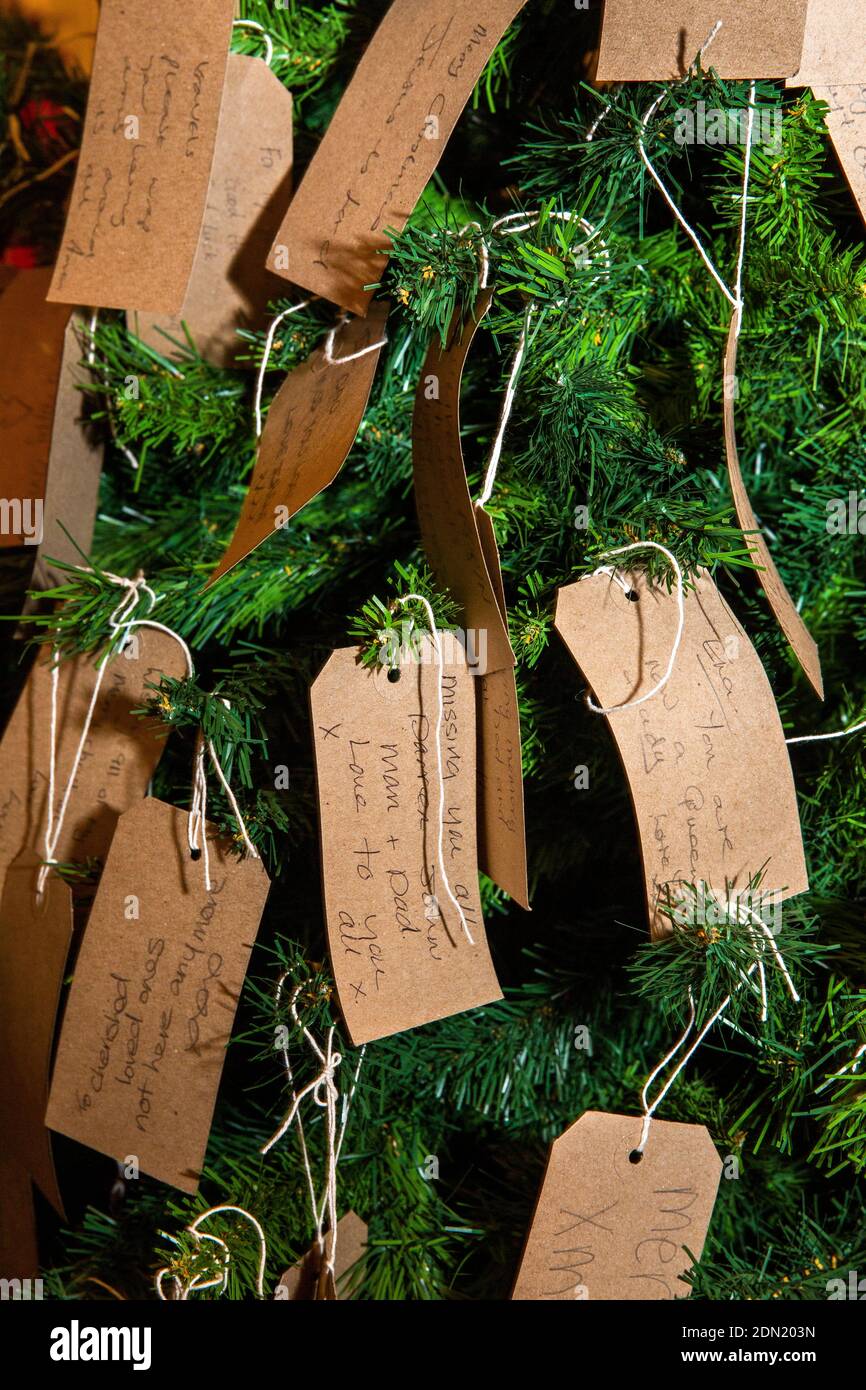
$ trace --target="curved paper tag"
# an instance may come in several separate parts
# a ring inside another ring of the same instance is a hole
[[[514,667],[504,667],[496,672],[487,671],[479,677],[478,727],[479,737],[479,863],[482,871],[526,910],[530,909],[527,868],[521,736],[517,688]],[[507,625],[507,612],[496,538],[492,520],[483,508],[474,508],[482,548],[503,621]]]
[[[723,1166],[706,1128],[701,1125],[653,1121],[641,1160],[630,1161],[641,1136],[641,1118],[588,1111],[553,1143],[512,1297],[516,1300],[671,1300],[689,1296],[690,1286],[681,1277],[701,1257]]]
[[[398,667],[400,678],[392,683],[384,669],[359,666],[355,647],[335,650],[311,688],[311,704],[317,773],[325,905],[331,960],[341,1006],[352,1041],[357,1044],[393,1034],[502,998],[486,942],[478,886],[476,847],[475,685],[458,647],[444,666],[441,748],[445,796],[443,854],[450,888],[463,910],[474,944],[470,943],[441,875],[438,856],[440,788],[436,736],[440,672],[430,638],[425,640],[419,659]]]
[[[253,365],[235,362],[240,346],[237,329],[256,330],[262,326],[269,300],[284,294],[285,282],[267,270],[264,263],[280,218],[292,194],[292,95],[262,59],[232,52],[228,61],[215,150],[199,244],[181,310],[171,317],[131,312],[127,316],[131,331],[162,354],[171,353],[173,342],[185,344],[184,324],[189,331],[201,356],[216,366]]]
[[[751,505],[741,473],[735,432],[733,384],[735,380],[737,355],[737,310],[730,325],[724,358],[724,429],[728,473],[737,516],[751,551],[760,566],[759,580],[774,614],[808,679],[820,698],[824,698],[822,675],[818,648],[796,608],[775,565]]]
[[[394,0],[367,48],[280,227],[267,264],[290,281],[363,315],[371,294],[365,287],[381,280],[392,230],[401,231],[438,163],[446,143],[486,63],[525,0],[478,0],[464,7],[447,0]]]
[[[380,354],[372,350],[352,361],[328,364],[320,347],[286,377],[269,409],[252,478],[233,538],[205,587],[209,587],[267,539],[336,478],[354,442],[368,400]],[[334,359],[351,355],[382,341],[388,305],[378,301],[365,319],[352,318],[335,336]]]
[[[486,672],[515,666],[507,626],[479,534],[479,518],[469,493],[460,438],[459,398],[463,366],[477,326],[489,307],[492,290],[480,292],[476,320],[463,326],[455,315],[444,352],[436,339],[430,344],[417,391],[413,419],[413,465],[415,496],[423,547],[435,576],[463,608],[466,627],[476,634],[486,634]]]
[[[671,677],[661,692],[638,706],[607,715],[629,783],[639,835],[652,933],[662,936],[670,927],[657,905],[673,901],[690,914],[699,905],[685,885],[705,884],[718,901],[724,901],[730,889],[761,910],[807,889],[808,883],[792,771],[776,702],[757,653],[707,573],[701,571],[685,596],[685,627]],[[633,602],[608,575],[596,574],[559,590],[554,624],[604,707],[622,704],[651,690],[665,671],[677,628],[677,597],[662,588],[649,587],[643,574],[627,575],[639,601]],[[763,868],[759,892],[748,898],[750,881]]]

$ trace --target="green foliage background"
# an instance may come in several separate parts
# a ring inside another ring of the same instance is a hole
[[[759,104],[784,106],[782,149],[753,148],[736,421],[747,484],[781,572],[821,649],[828,699],[819,707],[759,592],[727,490],[721,418],[721,357],[730,309],[650,183],[637,153],[637,125],[659,85],[599,93],[582,81],[599,19],[558,0],[530,0],[493,57],[382,277],[382,289],[395,303],[369,409],[339,480],[211,591],[198,592],[233,531],[254,459],[251,371],[217,371],[182,344],[156,354],[127,333],[121,314],[101,313],[90,415],[110,440],[92,563],[120,574],[143,570],[162,597],[159,615],[194,647],[198,682],[164,682],[160,711],[175,730],[155,779],[154,794],[187,805],[192,744],[199,722],[215,740],[275,882],[226,1068],[200,1196],[189,1200],[146,1178],[124,1184],[108,1160],[60,1141],[71,1225],[44,1230],[49,1291],[59,1298],[150,1297],[159,1264],[209,1268],[182,1228],[212,1202],[240,1202],[264,1224],[270,1248],[265,1292],[308,1245],[312,1229],[295,1139],[258,1156],[286,1103],[273,1027],[290,1021],[273,1000],[279,970],[293,971],[308,1026],[340,1026],[323,937],[306,688],[332,646],[355,641],[372,657],[395,595],[414,587],[430,597],[440,622],[460,621],[453,602],[432,585],[420,552],[411,489],[411,409],[426,345],[475,294],[477,244],[455,231],[523,207],[543,212],[535,229],[492,241],[495,299],[468,361],[461,404],[470,487],[476,496],[528,295],[535,301],[528,348],[492,502],[518,659],[533,910],[528,916],[485,883],[487,924],[505,1001],[369,1047],[340,1165],[339,1202],[369,1220],[372,1241],[352,1294],[367,1299],[507,1298],[550,1141],[587,1107],[638,1114],[640,1086],[683,1024],[690,985],[706,1019],[723,999],[748,946],[731,922],[710,938],[684,929],[659,946],[647,944],[638,848],[625,784],[605,723],[584,713],[580,675],[551,630],[556,587],[594,569],[603,550],[641,538],[662,541],[689,571],[707,565],[762,654],[787,733],[835,730],[865,714],[864,537],[828,535],[826,502],[866,487],[866,277],[862,226],[811,94],[759,83]],[[854,1072],[825,1084],[866,1039],[865,782],[861,737],[792,750],[812,891],[787,906],[780,942],[803,997],[794,1005],[772,970],[767,1024],[745,990],[732,1027],[717,1026],[662,1105],[661,1117],[707,1124],[722,1155],[735,1155],[740,1177],[723,1182],[693,1296],[712,1299],[824,1299],[829,1274],[865,1266],[866,1083]],[[52,166],[75,141],[86,89],[23,22],[3,20],[0,102],[0,246],[33,247],[37,260],[52,260],[75,160]],[[241,10],[273,35],[276,72],[294,93],[296,168],[305,166],[384,7],[383,0],[282,7],[246,0]],[[743,147],[679,147],[672,138],[677,106],[743,107],[748,84],[721,82],[711,71],[688,77],[659,111],[646,146],[724,275],[734,275]],[[45,600],[35,634],[45,638],[50,602],[64,598],[63,648],[97,651],[117,592],[98,578],[75,575]],[[268,366],[266,401],[333,323],[334,308],[320,301],[287,322]],[[20,131],[28,160],[11,135],[22,104],[36,96],[69,108],[61,149]],[[227,1297],[254,1297],[257,1246],[246,1223],[228,1218],[217,1228],[234,1252]],[[579,224],[554,217],[565,210],[591,221],[607,253],[581,256]],[[21,678],[20,643],[8,638],[3,656],[8,709]],[[15,556],[3,567],[5,613],[17,612]],[[322,1157],[322,1116],[306,1120],[314,1156]],[[235,49],[262,52],[256,33],[235,30]],[[211,811],[231,831],[230,810],[215,787]],[[575,1025],[590,1027],[592,1053],[574,1047]],[[274,791],[274,766],[290,767],[290,790]],[[589,767],[589,790],[573,788],[574,765]],[[291,1052],[301,1081],[307,1064],[294,1032]],[[125,399],[127,376],[141,379],[140,400]],[[247,337],[248,361],[260,361],[262,338]],[[590,143],[585,133],[606,102],[611,106]],[[589,530],[574,526],[577,505],[589,507]],[[357,1055],[341,1042],[348,1073]]]

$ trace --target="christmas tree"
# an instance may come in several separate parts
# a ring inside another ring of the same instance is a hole
[[[151,794],[186,809],[199,732],[213,747],[273,883],[229,1047],[199,1192],[188,1196],[64,1138],[55,1142],[68,1220],[41,1213],[42,1274],[52,1298],[154,1297],[157,1270],[198,1285],[197,1298],[251,1299],[260,1291],[258,1223],[267,1240],[266,1298],[316,1235],[297,1126],[264,1153],[290,1102],[322,1073],[302,1029],[340,1053],[340,1094],[352,1098],[336,1172],[336,1214],[357,1213],[368,1225],[367,1245],[340,1296],[380,1300],[507,1299],[552,1143],[586,1109],[640,1116],[642,1086],[693,1017],[699,1031],[731,1000],[658,1106],[658,1119],[707,1126],[724,1169],[703,1253],[687,1276],[693,1299],[825,1300],[830,1280],[866,1266],[866,1093],[858,1062],[866,1042],[866,945],[864,941],[866,782],[859,734],[790,749],[810,887],[786,902],[776,941],[787,971],[766,967],[763,995],[747,981],[761,950],[735,912],[648,936],[643,874],[627,781],[606,721],[585,709],[583,678],[553,626],[557,591],[611,563],[610,552],[642,541],[666,548],[690,583],[708,570],[762,659],[787,737],[839,732],[865,716],[863,493],[866,497],[866,275],[862,221],[828,139],[824,104],[806,88],[717,77],[710,47],[679,80],[601,86],[590,80],[601,12],[529,0],[494,49],[416,208],[382,261],[374,296],[392,305],[369,402],[340,476],[253,553],[205,589],[235,530],[257,454],[254,390],[261,369],[263,418],[283,379],[325,341],[338,311],[288,284],[267,309],[278,330],[241,330],[235,366],[214,366],[184,332],[155,346],[119,310],[103,309],[80,341],[90,371],[83,409],[107,447],[93,544],[24,607],[26,553],[3,551],[5,709],[10,712],[40,642],[92,660],[104,649],[119,592],[107,575],[144,576],[159,599],[157,617],[192,649],[196,675],[155,682],[141,711],[169,732]],[[358,1047],[346,1035],[324,929],[309,688],[334,648],[353,646],[372,669],[416,632],[459,628],[463,613],[424,555],[413,498],[413,411],[429,348],[478,315],[483,278],[494,291],[463,370],[459,419],[470,494],[479,498],[496,436],[502,445],[487,507],[498,541],[519,702],[531,914],[484,876],[480,898],[503,1000]],[[52,265],[58,252],[86,100],[86,80],[65,70],[49,41],[21,19],[2,20],[0,236],[4,266]],[[293,97],[296,186],[387,7],[384,1],[279,5],[243,0],[231,50],[263,56]],[[725,464],[723,355],[732,311],[682,218],[726,284],[733,285],[745,219],[735,430],[749,494],[785,585],[820,650],[826,698],[822,706],[764,599],[754,554],[735,513]],[[684,117],[717,110],[731,130],[751,107],[773,139],[681,140]],[[314,1175],[327,1164],[328,1106],[307,1100],[303,1138]],[[627,567],[673,596],[676,577],[658,548],[630,553]],[[239,819],[221,783],[211,777],[207,814],[241,846]],[[232,1253],[228,1266],[188,1228],[203,1211],[232,1206],[213,1227]],[[61,865],[82,912],[95,893],[101,862]],[[757,884],[766,859],[759,824],[747,856]]]

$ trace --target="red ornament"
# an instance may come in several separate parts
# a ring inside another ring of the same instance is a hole
[[[29,269],[37,267],[40,263],[38,253],[35,247],[25,244],[8,246],[4,249],[0,258],[1,264],[19,269]]]
[[[19,117],[24,132],[32,136],[41,147],[47,148],[52,145],[69,143],[72,124],[69,113],[61,106],[47,98],[33,98],[24,103],[19,110]]]

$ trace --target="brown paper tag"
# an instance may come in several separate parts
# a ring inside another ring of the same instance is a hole
[[[653,1121],[641,1161],[629,1161],[640,1139],[642,1119],[589,1110],[553,1143],[512,1297],[517,1300],[663,1300],[687,1297],[691,1288],[681,1277],[702,1254],[721,1174],[721,1161],[705,1126]]]
[[[0,1185],[0,1266],[7,1277],[36,1274],[35,1214],[30,1183],[31,1179],[61,1216],[65,1214],[55,1172],[49,1132],[44,1121],[56,1014],[73,930],[72,901],[69,886],[50,872],[40,901],[36,893],[40,857],[26,849],[8,869],[0,910],[0,1043],[0,1121],[4,1158],[12,1186]]]
[[[180,678],[186,670],[182,652],[174,640],[160,632],[138,629],[135,643],[108,664],[55,854],[60,863],[105,857],[119,815],[143,795],[164,747],[164,726],[132,713],[149,699],[148,683],[158,683],[161,673]],[[43,650],[31,670],[0,744],[0,885],[7,866],[25,846],[43,854],[50,753],[51,653]],[[95,658],[83,656],[62,662],[59,670],[56,808],[61,804],[97,676]]]
[[[341,1286],[345,1286],[346,1278],[353,1267],[362,1256],[366,1247],[368,1232],[367,1224],[351,1210],[337,1222],[337,1240],[334,1264],[337,1300],[341,1297]],[[275,1300],[304,1301],[316,1299],[321,1266],[321,1257],[317,1246],[313,1245],[301,1261],[284,1272],[275,1292]]]
[[[259,58],[234,53],[229,55],[215,151],[199,244],[181,312],[170,316],[129,313],[129,326],[137,336],[163,354],[170,354],[174,343],[186,343],[183,324],[188,328],[201,355],[216,366],[234,366],[240,342],[236,330],[262,328],[268,301],[285,293],[285,282],[265,268],[266,257],[291,193],[292,159],[292,97],[267,64]]]
[[[451,889],[460,904],[475,943],[471,945],[441,877],[438,854],[440,785],[435,738],[440,674],[431,639],[423,642],[419,660],[399,667],[400,679],[392,682],[383,666],[372,670],[358,666],[354,647],[334,651],[310,690],[317,771],[325,905],[331,960],[342,1010],[352,1042],[358,1044],[396,1033],[502,998],[486,941],[478,888],[476,848],[475,682],[458,650],[443,669],[444,709],[441,743],[445,792],[444,859]]]
[[[723,364],[725,386],[723,406],[725,443],[728,472],[737,518],[742,529],[748,533],[745,538],[754,559],[760,567],[758,578],[777,621],[807,677],[820,699],[824,698],[820,658],[817,646],[795,606],[775,565],[750,502],[740,467],[735,430],[735,398],[731,386],[736,380],[737,347],[736,310],[729,329]]]
[[[194,6],[178,5],[175,0],[102,0],[82,147],[66,225],[48,298],[65,303],[172,313],[181,308],[199,240],[215,144],[235,0],[198,0]]]
[[[476,322],[467,324],[461,335],[459,318],[454,319],[444,353],[436,338],[430,345],[417,390],[413,418],[413,462],[415,497],[423,546],[434,575],[462,607],[466,627],[477,633],[486,633],[486,670],[494,671],[515,665],[507,628],[481,542],[477,515],[468,488],[460,438],[459,397],[463,366],[477,325],[490,305],[492,290],[479,293]]]
[[[705,55],[704,68],[713,67],[722,78],[757,78],[788,77],[798,69],[802,52],[807,0],[777,0],[770,6],[762,0],[681,0],[675,5],[658,4],[648,5],[642,0],[605,0],[597,80],[605,83],[682,78],[719,19],[723,24]]]
[[[287,375],[269,409],[251,482],[233,538],[208,583],[208,588],[255,549],[336,478],[354,442],[368,400],[380,353],[372,350],[354,361],[326,363],[322,347]],[[382,341],[388,309],[385,303],[376,303],[366,319],[352,319],[336,334],[333,352],[334,359],[350,355]]]
[[[135,1155],[141,1171],[193,1194],[197,1190],[225,1054],[246,969],[270,886],[260,859],[236,859],[209,824],[211,892],[206,891],[202,861],[193,861],[187,842],[188,813],[149,797],[119,819],[77,962],[58,1047],[46,1120],[49,1127],[121,1161]]]
[[[837,156],[863,218],[866,223],[866,81],[855,85],[835,86],[813,86],[814,95],[828,104],[829,110],[826,116],[826,124]]]
[[[287,279],[360,314],[367,312],[369,285],[380,281],[386,262],[381,252],[390,248],[390,230],[401,231],[441,157],[445,145],[491,53],[522,6],[523,0],[479,0],[465,8],[443,0],[394,0],[364,54],[279,229],[267,264]]]
[[[49,272],[36,270],[18,272],[0,299],[0,493],[3,499],[0,517],[0,547],[37,546],[42,541],[45,491],[52,441],[52,428],[60,362],[70,310],[44,302]]]
[[[806,22],[800,67],[787,82],[786,86],[801,86],[858,84],[866,78],[866,0],[808,0]]]
[[[478,724],[479,750],[479,864],[483,871],[526,910],[530,909],[527,870],[521,737],[516,679],[513,666],[494,672],[486,672],[479,676]],[[496,538],[492,520],[483,509],[474,509],[480,539],[488,571],[503,621],[507,625],[507,612]]]
[[[662,691],[644,704],[607,715],[629,782],[640,842],[652,933],[662,936],[669,927],[655,907],[667,892],[679,899],[681,885],[703,883],[723,900],[727,885],[745,895],[751,878],[766,864],[759,889],[779,900],[806,891],[808,884],[792,771],[776,703],[757,653],[708,574],[702,570],[685,598],[685,627],[672,674]],[[631,602],[618,584],[600,573],[559,590],[554,624],[604,708],[635,699],[653,688],[665,671],[677,629],[676,593],[647,585],[644,574],[622,572],[639,597]]]

